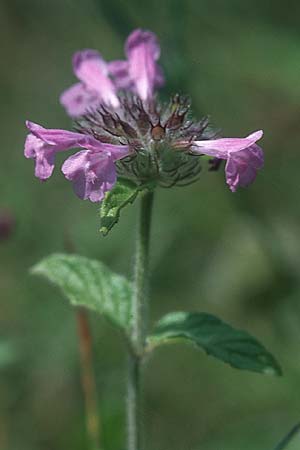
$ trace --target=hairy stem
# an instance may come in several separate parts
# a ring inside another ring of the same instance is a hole
[[[137,234],[134,273],[134,289],[132,311],[133,315],[132,336],[132,346],[129,351],[128,360],[127,412],[128,432],[128,450],[142,450],[142,444],[141,429],[142,425],[141,402],[141,382],[140,378],[142,358],[144,351],[147,326],[148,293],[149,273],[149,246],[152,208],[153,200],[153,192],[146,192],[142,198],[140,207]]]
[[[96,391],[96,385],[93,365],[92,344],[92,340],[87,313],[84,309],[78,308],[76,313],[78,328],[79,346],[80,350],[81,372],[82,386],[84,394],[85,405],[86,423],[88,437],[90,442],[91,450],[100,450],[100,422],[99,418]]]

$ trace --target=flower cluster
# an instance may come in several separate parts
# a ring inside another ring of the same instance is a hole
[[[97,51],[86,49],[75,53],[73,60],[73,70],[79,81],[64,92],[59,99],[68,113],[75,121],[75,132],[58,129],[47,129],[37,124],[27,121],[26,125],[30,132],[25,141],[25,157],[35,159],[35,175],[41,180],[47,180],[53,172],[56,153],[74,148],[82,149],[66,159],[62,167],[62,172],[67,179],[73,182],[75,192],[80,198],[98,202],[102,200],[106,192],[112,189],[118,176],[133,180],[137,185],[147,182],[153,182],[166,187],[186,184],[196,180],[201,168],[201,157],[206,154],[211,158],[212,168],[216,168],[222,160],[226,160],[225,172],[227,184],[233,192],[240,186],[246,186],[254,181],[257,171],[263,167],[263,152],[256,143],[263,135],[262,131],[255,132],[244,138],[220,138],[209,125],[207,118],[197,121],[192,120],[189,99],[177,95],[172,97],[168,105],[160,104],[156,98],[155,90],[164,84],[163,72],[157,62],[160,55],[160,49],[156,36],[151,32],[138,29],[132,32],[126,41],[125,48],[126,60],[106,62]]]

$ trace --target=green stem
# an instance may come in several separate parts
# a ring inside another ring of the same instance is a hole
[[[128,374],[127,410],[128,432],[128,450],[142,450],[141,435],[142,416],[141,411],[141,382],[140,378],[142,358],[144,353],[147,325],[148,294],[149,272],[149,246],[150,236],[151,218],[153,199],[153,192],[146,192],[142,197],[140,206],[136,245],[134,276],[134,289],[132,310],[133,314],[132,339],[132,346],[129,351]]]
[[[78,308],[76,312],[77,321],[80,353],[82,386],[84,394],[86,418],[86,424],[87,432],[91,447],[91,450],[100,450],[100,426],[97,401],[96,398],[96,385],[93,364],[92,345],[92,341],[87,313],[84,309]]]

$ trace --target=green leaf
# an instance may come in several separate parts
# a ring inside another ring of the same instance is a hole
[[[137,196],[139,191],[142,190],[138,186],[131,182],[126,180],[119,180],[116,184],[112,190],[107,192],[106,195],[101,204],[100,210],[101,226],[100,231],[105,237],[113,227],[119,220],[121,210],[130,203],[133,203]]]
[[[161,319],[157,324],[152,335],[148,339],[150,349],[159,345],[183,341],[189,341],[204,350],[208,354],[213,356],[238,369],[281,375],[281,371],[280,367],[274,358],[256,339],[246,332],[235,329],[216,317],[206,313],[173,312],[168,314]]]
[[[123,276],[113,273],[101,262],[76,255],[54,254],[44,259],[33,267],[31,271],[33,274],[42,275],[61,289],[63,293],[69,300],[72,305],[77,306],[83,306],[104,315],[115,324],[127,330],[131,327],[131,304],[132,290],[131,283]]]

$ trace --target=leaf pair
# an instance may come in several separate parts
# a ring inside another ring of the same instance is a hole
[[[131,305],[132,293],[132,284],[124,277],[110,271],[103,263],[80,256],[74,255],[54,254],[44,259],[32,269],[32,273],[42,275],[60,288],[64,294],[74,306],[84,306],[104,316],[120,328],[130,337],[132,321]],[[198,348],[202,349],[208,354],[236,368],[264,373],[281,374],[281,369],[272,355],[254,338],[246,332],[235,329],[214,316],[204,313],[173,312],[162,318],[155,326],[153,332],[147,339],[147,351],[163,344],[175,343],[179,341],[192,343]]]

